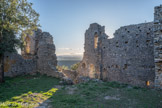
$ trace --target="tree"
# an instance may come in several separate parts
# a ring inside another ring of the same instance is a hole
[[[0,67],[0,73],[1,77],[0,78],[0,82],[3,82],[4,80],[4,53],[7,52],[12,52],[16,50],[16,46],[20,41],[16,36],[19,34],[24,34],[23,36],[24,38],[25,34],[32,34],[32,31],[38,29],[36,28],[40,25],[38,24],[39,18],[39,14],[33,9],[32,8],[32,3],[30,3],[26,0],[0,0]],[[10,44],[8,43],[6,42],[10,42]]]
[[[3,40],[0,44],[0,55],[3,55],[3,52],[17,52],[16,48],[20,48],[21,47],[21,43],[20,39],[18,39],[14,33],[12,32],[14,31],[6,31],[6,29],[3,33]],[[1,71],[0,75],[0,79],[1,81],[0,82],[4,82],[3,75],[4,77],[4,73],[1,73],[4,71]],[[1,60],[1,62],[4,62],[4,56],[0,56],[3,57],[3,58],[0,58]],[[4,67],[0,68],[3,69],[4,69]],[[4,64],[4,63],[0,63],[3,64]]]

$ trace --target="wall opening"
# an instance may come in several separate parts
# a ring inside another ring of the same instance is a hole
[[[150,86],[150,82],[148,81],[146,81],[146,86]]]
[[[162,33],[162,30],[159,31]]]
[[[116,65],[116,68],[119,69],[119,67],[120,66]]]
[[[103,71],[107,71],[106,67],[105,69],[104,67]]]
[[[96,49],[98,46],[98,36],[96,31],[94,38],[94,48]]]
[[[86,68],[86,64],[84,63],[82,63],[82,68]]]
[[[150,33],[147,33],[147,35],[150,35]]]
[[[136,43],[138,43],[138,40],[136,40]]]
[[[89,69],[89,74],[90,78],[95,78],[95,68],[93,64],[90,64]]]
[[[31,45],[30,40],[31,40],[29,36],[27,36],[25,40],[26,45],[25,50],[25,51],[28,55],[30,52],[30,43]]]
[[[28,44],[25,49],[26,53],[29,54],[30,52],[30,46]]]
[[[146,40],[146,43],[150,43],[151,40]]]
[[[128,67],[128,65],[126,64],[124,64],[124,68],[122,69],[126,70]]]

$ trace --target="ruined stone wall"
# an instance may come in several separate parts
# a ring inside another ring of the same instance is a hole
[[[37,43],[36,47],[37,51],[37,66],[38,72],[42,73],[43,74],[49,74],[47,75],[52,74],[56,71],[57,62],[57,58],[55,52],[55,45],[53,43],[53,38],[49,33],[45,32],[44,31],[41,35],[37,35],[38,40]]]
[[[155,73],[154,72],[154,68],[153,43],[153,24],[152,22],[150,23],[146,23],[122,27],[115,32],[114,34],[114,38],[110,39],[109,39],[103,43],[103,63],[102,61],[103,67],[103,78],[104,80],[113,81],[117,81],[125,83],[129,83],[135,85],[142,86],[146,86],[146,84],[149,80],[150,86],[153,86],[154,82]]]
[[[5,54],[4,69],[4,75],[8,77],[14,77],[19,75],[23,75],[30,74],[36,72],[36,63],[35,59],[25,59],[20,55],[16,53],[12,53],[12,54],[7,53]]]
[[[122,27],[115,32],[114,34],[114,38],[110,39],[107,39],[108,36],[105,34],[104,25],[103,27],[95,23],[90,25],[89,29],[86,31],[85,36],[85,50],[83,59],[77,71],[80,75],[81,76],[88,76],[92,78],[97,78],[108,81],[118,81],[123,83],[127,83],[140,86],[146,86],[146,83],[150,82],[151,87],[154,83],[154,79],[155,75],[154,71],[153,40],[153,23],[151,22],[152,23],[148,23],[133,25]],[[98,37],[97,46],[97,48],[95,44],[96,37]]]
[[[100,54],[102,51],[102,43],[103,37],[105,40],[108,36],[105,33],[104,26],[102,27],[96,23],[92,24],[91,24],[88,30],[86,30],[85,37],[85,45],[84,50],[85,48],[84,56],[82,62],[79,67],[77,71],[80,76],[88,76],[92,78],[100,78],[101,64],[101,54]]]
[[[22,75],[30,73],[34,73],[38,72],[42,74],[46,74],[50,76],[60,76],[56,69],[57,63],[57,58],[55,52],[55,46],[53,42],[53,37],[47,32],[42,32],[39,28],[37,31],[36,30],[32,36],[27,36],[25,39],[25,46],[23,50],[22,51],[22,56],[18,54],[14,53],[15,54],[4,54],[6,55],[5,58],[5,76],[9,76],[11,77],[19,75]]]
[[[157,88],[161,88],[162,90],[162,5],[155,7],[154,18],[154,50],[155,66],[155,77],[156,75],[155,80],[155,87]]]

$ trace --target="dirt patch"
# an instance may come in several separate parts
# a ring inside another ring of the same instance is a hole
[[[52,108],[52,106],[50,104],[51,101],[49,99],[47,100],[42,103],[40,103],[38,107],[34,107],[37,108]]]
[[[70,95],[74,94],[77,89],[77,87],[66,87],[67,93],[68,94],[72,94]]]
[[[56,85],[53,87],[59,89],[59,90],[63,88],[63,86],[61,85]]]
[[[105,96],[104,99],[107,100],[120,100],[120,98],[116,96]]]

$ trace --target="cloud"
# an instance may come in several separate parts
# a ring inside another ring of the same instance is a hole
[[[72,48],[74,49],[70,48],[57,48],[56,53],[58,55],[81,55],[82,57],[84,50],[81,48]]]
[[[58,48],[58,50],[70,50],[72,48]]]

